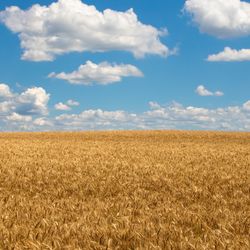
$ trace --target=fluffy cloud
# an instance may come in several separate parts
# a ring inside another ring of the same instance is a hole
[[[217,54],[209,55],[207,59],[208,61],[213,62],[217,62],[222,61],[226,62],[237,61],[250,61],[250,49],[244,49],[238,50],[232,49],[229,47],[227,47],[223,49],[225,50]]]
[[[75,101],[70,99],[69,101],[68,99],[67,103],[66,101],[67,105],[72,106],[78,106],[81,104],[79,102]]]
[[[66,104],[64,104],[61,102],[58,103],[54,105],[56,106],[54,106],[56,110],[66,111],[70,111],[72,109]]]
[[[17,113],[13,112],[15,113],[10,114],[12,115],[7,116],[7,120],[9,121],[20,122],[28,122],[32,121],[32,117],[31,116],[27,116],[21,115]]]
[[[186,0],[184,7],[184,10],[192,15],[192,18],[195,24],[197,24],[201,32],[209,34],[219,38],[228,38],[246,36],[250,35],[250,3],[245,1],[235,0]]]
[[[215,130],[231,130],[250,131],[250,100],[241,105],[210,109],[202,107],[187,106],[174,102],[168,105],[162,105],[156,102],[150,102],[148,111],[140,113],[133,113],[120,110],[109,111],[98,109],[85,110],[79,113],[64,113],[55,117],[46,115],[48,112],[47,103],[49,99],[49,95],[43,88],[33,87],[21,93],[17,93],[2,91],[8,93],[3,100],[0,100],[0,131],[26,131],[30,130],[34,131],[63,130],[108,130],[112,129],[116,130],[121,129],[194,129],[198,130],[202,129]],[[73,100],[68,100],[65,104],[73,106],[78,103]],[[2,84],[1,89],[9,89],[6,84]],[[23,109],[23,104],[27,108]]]
[[[93,129],[109,129],[107,130],[114,129],[132,129],[137,127],[137,122],[139,122],[136,114],[131,114],[127,112],[123,111],[104,111],[100,109],[95,110],[86,110],[79,114],[65,114],[55,117],[55,125],[62,129],[66,127],[75,130],[88,129],[92,130]]]
[[[110,64],[107,62],[103,62],[99,64],[96,64],[90,61],[87,61],[86,64],[79,66],[78,70],[74,71],[71,73],[67,73],[63,72],[58,74],[54,73],[49,74],[49,78],[54,78],[66,80],[72,84],[91,85],[95,83],[105,85],[121,81],[123,77],[127,77],[131,76],[138,77],[142,77],[143,73],[133,65],[128,65],[120,64],[122,65]]]
[[[250,111],[250,100],[248,101],[247,102],[243,104],[243,109],[247,111]]]
[[[55,104],[54,108],[57,110],[66,111],[70,111],[72,108],[71,107],[79,106],[80,105],[79,102],[75,101],[70,99],[71,100],[69,100],[65,103],[60,102],[56,104]]]
[[[14,101],[16,113],[27,115],[45,115],[48,113],[47,106],[49,100],[49,96],[43,88],[39,87],[34,87],[28,89],[24,92],[17,96]]]
[[[44,117],[40,117],[36,119],[33,121],[33,123],[34,127],[32,128],[41,127],[49,127],[53,126],[53,123],[48,119]]]
[[[94,110],[86,110],[79,114],[63,114],[54,118],[54,127],[55,127],[61,130],[92,130],[115,129],[193,129],[224,130],[235,130],[250,131],[250,100],[241,106],[230,106],[225,108],[209,109],[200,107],[188,106],[186,107],[178,103],[173,102],[172,104],[164,106],[154,102],[149,102],[150,110],[143,113],[136,114],[123,111],[104,111],[100,109]]]
[[[1,114],[6,113],[12,109],[12,102],[10,101],[2,101],[4,102],[0,102],[0,110]]]
[[[12,97],[12,94],[10,89],[8,85],[1,83],[0,86],[0,98],[1,98],[3,99]]]
[[[202,85],[199,85],[196,89],[195,91],[198,95],[203,96],[223,96],[224,94],[223,92],[219,91],[212,92],[207,89]]]
[[[131,52],[136,57],[142,57],[146,54],[154,54],[163,56],[167,56],[172,53],[160,40],[160,36],[164,35],[168,32],[160,30],[150,25],[146,25],[140,22],[133,9],[123,12],[107,9],[102,12],[98,11],[94,6],[85,4],[79,0],[60,0],[48,6],[43,6],[36,4],[27,10],[23,10],[15,6],[9,7],[0,12],[0,21],[4,23],[11,31],[18,34],[21,41],[21,46],[24,51],[21,59],[35,61],[50,61],[54,60],[56,56],[71,52],[83,52],[87,51],[96,52],[101,52],[113,50],[119,50]]]
[[[48,108],[47,106],[50,96],[43,88],[39,87],[28,88],[28,89],[21,93],[13,93],[10,89],[8,85],[2,83],[0,86],[0,127],[4,127],[3,123],[6,124],[8,130],[14,129],[18,128],[18,130],[22,128],[27,130],[27,125],[31,123],[34,117],[42,115],[48,115]]]
[[[188,127],[194,129],[222,130],[250,130],[250,112],[243,109],[246,103],[242,106],[235,106],[223,108],[211,109],[189,106],[185,107],[178,103],[174,103],[166,106],[162,106],[156,103],[151,103],[151,110],[145,113],[144,114],[144,124],[148,127],[160,128],[161,129],[167,128],[180,129],[184,129]]]
[[[7,129],[18,130],[68,130],[72,131],[83,130],[104,130],[135,129],[180,129],[211,130],[225,130],[250,131],[250,100],[241,106],[231,106],[223,108],[208,109],[208,108],[189,106],[184,106],[178,103],[173,102],[172,104],[164,106],[154,102],[150,102],[150,108],[148,111],[141,113],[131,113],[120,110],[111,111],[107,111],[99,109],[93,110],[86,110],[78,114],[63,114],[55,117],[47,118],[41,117],[36,119],[32,122],[28,121],[29,117],[24,119],[20,118],[18,123],[9,119]]]

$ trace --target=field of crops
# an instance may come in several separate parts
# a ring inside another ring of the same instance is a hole
[[[143,132],[93,132],[71,133],[0,133],[0,249],[135,249],[240,249],[250,249],[250,133],[195,132],[159,131]]]

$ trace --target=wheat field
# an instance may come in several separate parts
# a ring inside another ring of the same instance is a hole
[[[0,133],[0,249],[153,249],[250,249],[250,133],[158,131],[122,132],[28,133]]]

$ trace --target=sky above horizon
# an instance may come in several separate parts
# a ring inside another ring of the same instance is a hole
[[[250,62],[250,1],[230,0],[226,1],[220,0],[157,0],[153,1],[111,0],[102,1],[90,0],[32,0],[28,1],[8,0],[0,3],[0,131],[39,131],[64,130],[169,129],[222,130],[250,131],[250,76],[249,72]]]

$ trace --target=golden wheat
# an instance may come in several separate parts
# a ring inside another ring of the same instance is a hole
[[[244,133],[153,131],[143,132],[94,132],[72,133],[0,133],[0,249],[148,249],[250,249],[249,235],[250,225],[250,196],[249,170],[250,166],[250,133]]]

